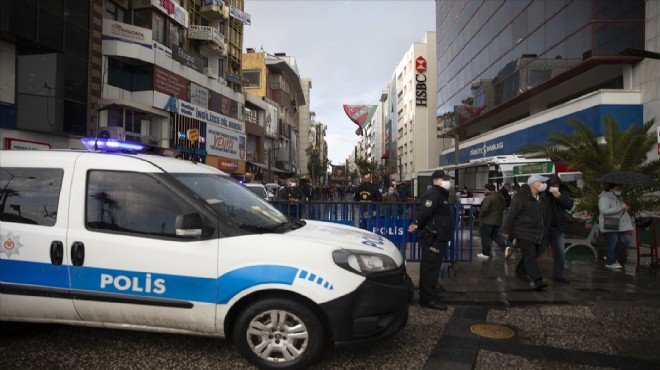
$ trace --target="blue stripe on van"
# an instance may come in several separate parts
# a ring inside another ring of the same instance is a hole
[[[75,290],[158,298],[162,298],[210,303],[226,304],[229,300],[242,291],[261,284],[281,284],[292,285],[300,269],[290,266],[266,265],[244,267],[225,273],[217,279],[143,272],[138,272],[88,267],[70,267],[73,284],[70,289]],[[49,263],[41,263],[0,259],[0,283],[17,284],[69,289],[69,266],[56,266]]]
[[[292,285],[293,282],[298,272],[298,268],[288,266],[270,265],[260,265],[256,266],[249,266],[237,269],[226,273],[220,276],[218,280],[218,298],[217,303],[222,304],[226,304],[230,299],[243,290],[262,284],[281,284]]]
[[[39,286],[68,289],[69,284],[68,266],[59,266],[48,263],[41,263],[4,259],[0,259],[0,282]]]

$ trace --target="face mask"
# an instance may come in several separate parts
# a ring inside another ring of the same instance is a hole
[[[389,194],[392,195],[396,192],[393,190],[389,190]]]
[[[292,187],[296,187],[296,183],[291,183],[290,186]]]
[[[539,185],[538,190],[540,192],[542,192],[546,190],[547,188],[547,184],[543,183]]]
[[[549,190],[552,194],[553,193],[559,192],[559,188],[557,187],[550,187]]]
[[[452,182],[443,180],[440,186],[446,190],[449,190],[451,187],[451,183]]]
[[[614,191],[614,194],[617,196],[621,196],[621,191]]]

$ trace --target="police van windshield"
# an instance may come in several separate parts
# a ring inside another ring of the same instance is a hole
[[[234,180],[226,176],[211,174],[171,174],[206,201],[211,207],[228,220],[240,226],[258,229],[271,230],[277,226],[288,222],[288,218],[265,200]]]

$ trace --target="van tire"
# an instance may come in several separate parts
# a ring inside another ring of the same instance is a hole
[[[278,298],[267,298],[250,304],[240,313],[234,325],[233,340],[237,349],[247,360],[260,368],[283,369],[306,369],[318,359],[325,344],[322,324],[315,314],[305,306],[295,301]],[[292,338],[290,334],[296,334],[296,338]]]

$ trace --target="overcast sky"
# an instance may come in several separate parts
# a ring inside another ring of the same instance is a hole
[[[435,0],[245,0],[245,12],[251,14],[251,26],[244,26],[244,48],[262,49],[271,54],[282,52],[295,57],[301,76],[311,78],[312,82],[310,109],[316,113],[316,120],[328,126],[326,140],[328,144],[329,158],[333,164],[343,164],[360,137],[354,134],[357,127],[344,113],[342,104],[375,104],[391,79],[395,68],[413,43],[422,41],[426,31],[435,31]]]

